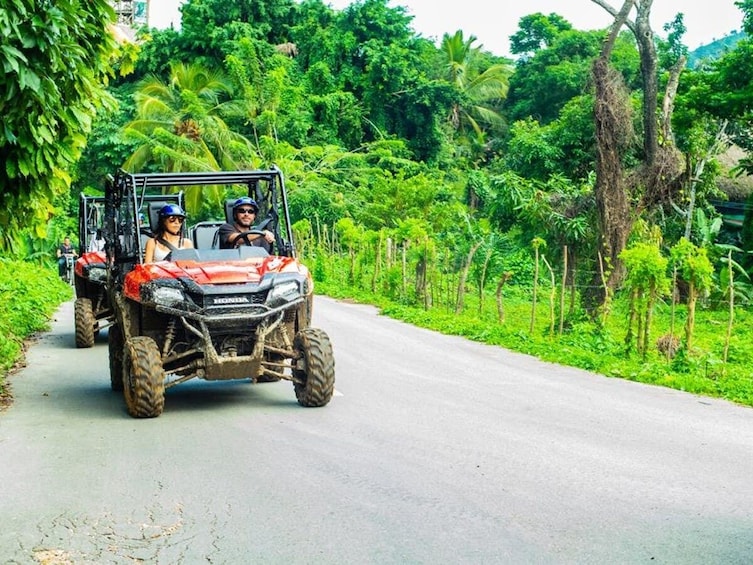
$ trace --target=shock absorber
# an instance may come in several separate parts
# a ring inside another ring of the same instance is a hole
[[[171,317],[167,325],[165,333],[165,338],[163,346],[162,357],[166,357],[171,347],[176,334],[176,322],[175,317]]]

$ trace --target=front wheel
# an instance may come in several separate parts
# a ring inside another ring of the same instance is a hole
[[[74,261],[73,256],[66,255],[65,271],[64,278],[67,283],[72,286],[74,285]]]
[[[93,347],[95,336],[95,326],[97,323],[93,311],[92,302],[87,298],[77,298],[74,303],[75,337],[76,348],[88,348]]]
[[[295,394],[300,405],[306,407],[320,407],[326,405],[331,399],[334,393],[335,373],[335,365],[332,347],[328,336],[323,330],[312,328],[305,328],[297,333],[294,340],[294,348],[301,353],[302,358],[296,363],[296,368],[293,369],[293,375],[300,383],[294,383]]]
[[[159,350],[155,341],[151,338],[143,336],[129,338],[125,343],[124,360],[124,392],[128,413],[135,418],[150,418],[159,416],[164,410],[164,373]]]

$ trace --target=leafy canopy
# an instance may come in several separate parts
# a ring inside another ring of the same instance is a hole
[[[18,244],[21,230],[29,225],[39,238],[44,236],[55,198],[68,191],[71,181],[70,171],[83,150],[97,109],[112,102],[105,90],[117,45],[109,27],[116,16],[107,0],[69,0],[54,2],[27,0],[5,2],[0,14],[0,34],[3,38],[0,55],[3,72],[0,78],[0,112],[4,116],[0,138],[0,187],[0,249],[11,250]]]

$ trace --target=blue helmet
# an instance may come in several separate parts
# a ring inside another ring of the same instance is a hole
[[[234,202],[233,207],[233,213],[239,207],[245,205],[251,206],[258,213],[259,208],[255,200],[247,196],[239,198]]]
[[[176,204],[166,204],[160,209],[158,214],[160,218],[164,218],[170,216],[177,216],[185,218],[186,214],[180,206]]]

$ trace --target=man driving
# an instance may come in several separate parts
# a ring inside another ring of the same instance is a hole
[[[256,230],[252,227],[259,209],[257,204],[251,197],[240,197],[234,203],[232,209],[233,223],[225,223],[219,229],[219,240],[221,249],[231,249],[242,245],[246,245],[263,247],[269,250],[269,245],[275,242],[274,234],[268,230]]]

